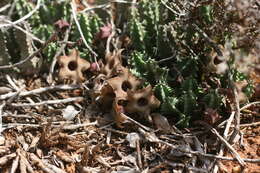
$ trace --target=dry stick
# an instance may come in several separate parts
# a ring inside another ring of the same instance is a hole
[[[32,161],[33,164],[39,166],[37,167],[42,168],[40,169],[46,173],[56,173],[56,172],[52,170],[44,164],[43,160],[39,158],[39,157],[32,153],[30,153],[29,156]]]
[[[142,169],[143,171],[143,167],[141,154],[142,154],[140,150],[140,141],[138,140],[136,140],[136,144],[137,158],[138,165],[141,171]]]
[[[243,167],[245,166],[245,162],[243,160],[237,152],[227,141],[227,140],[220,135],[215,128],[211,127],[210,125],[204,124],[206,128],[207,128],[219,138],[224,145],[225,143],[225,145],[232,153],[236,158],[240,165]]]
[[[179,0],[175,3],[170,4],[180,13],[183,11],[188,10],[184,7],[186,6],[182,3],[183,2]],[[184,11],[183,14],[185,14]]]
[[[240,127],[246,127],[255,126],[259,126],[260,124],[260,122],[253,122],[255,123],[244,124],[240,124]]]
[[[136,4],[136,1],[130,2],[131,1],[119,0],[110,0],[110,2],[120,3],[129,4]]]
[[[257,126],[260,125],[260,122],[253,122],[255,123],[241,124],[239,125],[240,129],[242,127]],[[244,111],[243,110],[248,108],[252,106],[253,105],[260,104],[260,101],[255,101],[257,102],[253,102],[246,105],[241,108],[240,107],[240,111]]]
[[[241,108],[240,107],[240,111],[241,111],[250,107],[253,105],[260,104],[260,101],[255,101],[257,102],[253,102],[246,105]]]
[[[42,44],[45,42],[40,39],[36,37],[36,36],[29,32],[25,30],[21,27],[17,25],[13,24],[12,23],[12,22],[8,20],[3,20],[6,22],[12,24],[13,27],[21,31],[32,38],[33,40],[37,41]]]
[[[109,145],[111,140],[111,134],[113,134],[109,131],[108,130],[106,140],[106,144]]]
[[[128,135],[128,133],[123,131],[117,130],[111,128],[105,127],[101,128],[111,132],[123,135]]]
[[[6,129],[7,128],[11,128],[19,126],[34,127],[42,127],[42,125],[38,124],[30,124],[32,123],[28,124],[16,123],[9,123],[4,125]]]
[[[2,128],[2,122],[3,110],[6,104],[5,101],[4,103],[0,105],[0,135],[1,137],[1,133],[3,129]]]
[[[184,16],[186,15],[175,11],[173,10],[175,9],[173,9],[166,4],[166,1],[162,0],[161,0],[162,4],[169,10],[174,14],[180,16]]]
[[[226,140],[228,135],[229,129],[230,127],[235,115],[235,112],[232,112],[227,122],[227,123],[224,133],[224,137]]]
[[[145,126],[131,118],[125,114],[123,113],[121,113],[121,116],[125,117],[126,119],[140,127],[145,130],[150,131],[152,130],[150,128]]]
[[[12,153],[12,154],[5,155],[2,157],[0,157],[0,166],[2,169],[2,166],[6,165],[8,161],[9,161],[17,156],[17,154],[16,153]]]
[[[13,81],[9,75],[9,78],[7,74],[7,79],[10,84],[14,87],[16,91],[20,91],[19,94],[19,96],[21,92],[24,88],[24,86],[20,86],[20,89],[15,83],[15,81],[18,85],[20,83],[16,81],[18,80],[13,79],[15,80]],[[30,102],[31,104],[35,103],[30,97],[26,97],[26,100]],[[40,107],[36,107],[37,109]]]
[[[67,42],[63,41],[57,41],[58,44],[69,44],[74,45],[78,42],[74,41],[65,41]]]
[[[97,64],[96,56],[97,58],[97,55],[88,44],[85,38],[80,25],[77,19],[77,17],[75,5],[75,1],[73,0],[72,1],[71,3],[70,3],[72,11],[73,17],[79,32],[80,32],[81,37],[85,45],[94,56],[95,61]]]
[[[8,4],[0,8],[0,13],[6,10],[10,7],[11,7],[11,4]]]
[[[54,70],[55,64],[56,66],[57,59],[61,54],[64,50],[66,46],[67,42],[68,41],[70,32],[72,27],[73,17],[71,14],[70,19],[70,24],[68,29],[66,30],[64,39],[62,44],[59,50],[58,50],[53,58],[50,68],[49,77],[48,75],[49,81],[49,83],[52,83],[53,81],[53,77],[52,77]]]
[[[20,89],[11,78],[9,75],[6,75],[6,78],[10,85],[18,92],[18,90],[20,95],[20,92],[24,89]],[[27,97],[26,100],[27,100],[31,103],[35,103],[32,99]]]
[[[223,136],[225,140],[229,140],[227,139],[230,127],[232,122],[234,118],[235,112],[233,111],[230,116],[228,120],[227,121],[227,122],[224,132]],[[223,149],[224,151],[224,144],[221,144],[220,150],[218,156],[223,156],[224,152]],[[217,173],[219,168],[218,165],[215,165],[214,170],[213,168],[213,173]]]
[[[97,69],[100,70],[99,64],[98,64],[97,60],[97,56],[98,56],[88,44],[85,38],[80,25],[77,19],[77,17],[75,5],[75,1],[73,0],[72,0],[70,4],[71,4],[71,6],[73,17],[74,19],[79,32],[80,32],[81,37],[83,41],[83,42],[85,45],[94,56],[94,60],[96,65],[97,65]]]
[[[234,96],[235,106],[235,129],[231,135],[229,141],[230,143],[234,143],[235,139],[236,141],[237,136],[239,136],[240,132],[240,108],[239,103],[237,90],[235,86],[234,82],[231,77],[230,71],[229,74],[229,78],[230,84],[232,88]]]
[[[26,58],[19,62],[11,65],[8,65],[0,66],[0,70],[7,69],[9,69],[23,64],[27,61],[31,59],[37,55],[41,52],[42,52],[43,49],[48,46],[48,44],[54,41],[55,39],[56,41],[56,33],[54,33],[41,47]]]
[[[18,81],[14,79],[13,80],[11,78],[8,80],[11,85],[18,91],[22,91],[24,88],[24,86],[21,86],[21,85]],[[24,98],[28,101],[30,102],[28,103],[34,104],[35,102],[32,98],[28,97]],[[48,107],[48,108],[49,109],[54,109],[49,106]],[[34,108],[39,109],[39,107],[37,106]],[[22,92],[19,92],[19,96],[20,94]],[[20,85],[19,87],[16,85]],[[37,99],[39,100],[38,97]],[[12,81],[14,80],[14,82]]]
[[[14,89],[15,89],[17,93],[16,92],[16,96],[20,96],[19,95],[24,88],[24,87],[19,88],[11,78],[9,75],[6,75],[6,78],[9,83],[13,88]],[[34,101],[30,98],[26,98],[30,103],[34,103]],[[10,104],[11,103],[10,100],[14,101],[12,100],[14,100],[15,96],[13,96],[13,99],[9,99],[9,101],[6,103]]]
[[[156,61],[160,64],[165,62],[176,58],[176,56],[174,55],[171,56],[160,60]]]
[[[132,0],[132,3],[131,8],[134,8],[136,3],[137,3],[137,0]]]
[[[41,126],[46,125],[49,123],[47,122],[43,122],[45,123],[37,124],[33,124],[29,123],[31,124],[17,123],[9,123],[4,125],[8,127],[8,128],[17,127],[15,126],[20,126],[35,127],[43,127]],[[67,122],[61,121],[57,121],[59,122],[51,122],[51,127],[63,128],[64,124],[67,123],[73,123],[71,122],[65,121]],[[86,126],[93,125],[89,123],[85,123],[87,124],[83,124],[84,126],[82,127]],[[68,125],[69,129],[70,128],[69,126],[71,125]],[[67,127],[66,125],[65,128]]]
[[[16,115],[11,113],[7,114],[9,113],[5,113],[1,116],[4,117],[17,118],[21,119],[22,118],[30,119],[35,118],[31,116],[26,114],[20,114]]]
[[[184,153],[188,153],[193,155],[206,157],[214,159],[224,160],[231,161],[237,161],[237,159],[235,158],[226,157],[203,153],[197,151],[182,149],[175,146],[170,143],[166,142],[161,140],[156,137],[148,137],[152,135],[150,133],[143,130],[139,128],[139,131],[145,136],[147,140],[151,142],[160,143],[168,146],[175,150],[176,150],[180,151]],[[241,159],[245,162],[256,163],[260,163],[260,159],[253,159],[243,158],[245,159]]]
[[[14,160],[13,160],[11,168],[9,173],[15,173],[18,167],[20,158],[18,154]]]
[[[21,91],[21,89],[19,89],[15,94],[6,101],[3,101],[5,102],[1,105],[0,106],[0,136],[3,129],[2,128],[2,123],[3,109],[6,105],[11,103],[14,99],[17,95],[18,96]]]
[[[90,126],[94,126],[98,124],[98,123],[99,122],[95,121],[90,123],[76,124],[70,125],[66,125],[62,127],[61,128],[65,130],[73,130],[84,127]]]
[[[34,173],[34,171],[31,165],[27,159],[26,156],[26,151],[22,150],[17,150],[19,151],[18,156],[19,154],[21,161],[22,159],[24,163],[28,172],[30,173]]]
[[[100,163],[106,167],[111,169],[112,168],[110,164],[111,163],[109,163],[105,160],[106,159],[101,156],[99,154],[96,158],[95,156],[95,160]]]
[[[21,89],[14,83],[15,82],[11,79],[10,75],[7,74],[5,75],[8,82],[13,88],[13,89],[17,91]]]
[[[21,173],[27,173],[26,168],[27,170],[25,163],[23,159],[20,159],[19,162],[19,168]]]
[[[10,18],[12,17],[10,16],[12,16],[16,6],[17,0],[14,0],[11,5],[10,10],[9,8],[7,15],[8,13],[7,17]]]
[[[108,55],[110,52],[110,45],[111,41],[115,34],[115,26],[113,18],[113,12],[111,11],[113,11],[111,7],[113,6],[113,3],[110,7],[110,12],[109,13],[110,17],[111,29],[112,31],[107,40],[106,45],[106,53],[104,54]]]
[[[110,4],[106,3],[107,4],[98,5],[90,8],[86,8],[83,10],[78,13],[84,13],[97,9],[101,9],[110,7]]]
[[[53,171],[56,173],[67,173],[65,171],[60,168],[56,167],[56,166],[49,163],[48,162],[47,160],[43,160],[43,163]]]
[[[6,104],[9,104],[14,101],[16,97],[18,97],[20,93],[24,88],[22,88],[17,91],[16,92],[13,96],[8,99],[7,98]]]
[[[29,107],[42,105],[55,104],[67,103],[76,101],[80,101],[84,100],[84,97],[73,97],[71,98],[63,99],[53,100],[49,100],[36,103],[26,103],[22,104],[14,103],[10,104],[11,106],[16,107]]]
[[[260,112],[252,110],[246,109],[242,110],[242,112],[246,114],[250,114],[252,116],[260,117]],[[257,110],[257,109],[256,108],[256,110]]]
[[[69,90],[78,89],[82,87],[83,86],[79,85],[73,84],[75,85],[61,85],[51,86],[43,88],[40,88],[29,91],[20,92],[19,96],[21,97],[24,96],[40,94],[44,92],[60,90]],[[15,95],[16,95],[17,92],[10,92],[12,93],[3,94],[5,95],[0,95],[0,100],[4,100],[12,97]]]
[[[96,120],[95,122],[89,123],[80,124],[64,125],[58,125],[52,124],[51,127],[60,128],[64,130],[73,130],[84,127],[93,126],[97,125],[97,124]],[[36,124],[30,124],[14,123],[7,123],[9,124],[5,124],[6,128],[11,128],[19,126],[34,127],[41,127],[46,124],[48,123]],[[62,124],[62,121],[61,123],[57,122],[56,123]]]
[[[30,17],[40,8],[41,0],[38,0],[37,3],[36,7],[30,12],[26,15],[19,19],[13,22],[10,23],[12,24],[0,24],[0,28],[5,27],[9,27],[13,25],[15,25],[24,21]]]

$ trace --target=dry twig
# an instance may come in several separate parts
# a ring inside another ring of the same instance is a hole
[[[53,100],[49,100],[36,103],[20,103],[22,104],[14,103],[10,104],[11,106],[16,107],[29,107],[42,105],[55,104],[67,103],[77,101],[83,101],[84,99],[84,97],[73,97],[71,98],[63,99]]]
[[[61,54],[64,50],[67,44],[68,38],[69,40],[69,36],[71,29],[73,20],[73,16],[71,14],[70,19],[70,24],[68,29],[66,30],[62,45],[61,46],[59,50],[58,50],[53,58],[52,62],[50,67],[49,76],[48,75],[49,81],[47,82],[51,83],[53,82],[53,78],[52,77],[54,70],[55,64],[56,66],[57,59]]]
[[[229,73],[229,80],[231,87],[233,91],[234,99],[234,103],[235,109],[234,107],[235,115],[235,129],[231,135],[230,139],[229,140],[230,143],[234,143],[236,139],[240,136],[240,107],[238,97],[238,93],[237,88],[236,88],[233,80],[232,79],[231,73],[230,75]],[[232,72],[228,72],[230,73]]]
[[[249,103],[241,108],[240,107],[240,111],[241,111],[250,107],[257,104],[260,104],[260,101],[255,101],[257,102],[253,102]]]
[[[113,11],[112,6],[114,6],[114,4],[111,4],[109,13],[110,17],[111,31],[112,31],[107,40],[106,45],[106,50],[105,54],[108,55],[110,52],[110,47],[111,41],[115,34],[115,29],[114,16],[112,16],[116,14],[113,14]]]
[[[77,85],[73,84],[75,85],[61,85],[51,86],[43,88],[40,88],[29,91],[24,91],[19,94],[20,97],[32,95],[35,95],[40,94],[46,92],[60,90],[71,90],[78,89],[82,87],[81,85]],[[0,100],[4,100],[12,97],[15,95],[16,95],[17,92],[10,92],[12,93],[3,94],[5,95],[0,95]]]
[[[183,149],[177,147],[173,145],[172,144],[159,139],[152,133],[147,132],[139,128],[139,131],[147,140],[151,142],[160,143],[170,147],[173,149],[177,150],[181,152],[190,154],[198,156],[206,157],[208,158],[222,160],[233,161],[237,161],[237,159],[235,158],[226,157],[222,156],[218,156],[213,154],[208,154],[196,151]],[[260,159],[254,159],[242,158],[240,159],[244,162],[256,163],[260,163]]]
[[[240,124],[240,127],[246,127],[255,126],[259,126],[260,124],[260,122],[253,122],[255,123],[242,124]]]
[[[13,25],[11,21],[5,19],[4,21],[7,23],[11,24],[12,24],[12,25],[13,27],[21,31],[30,37],[34,40],[40,42],[38,43],[45,44],[43,43],[45,42],[40,39],[36,37],[36,36],[29,32],[25,30],[21,27],[15,24],[14,23]]]
[[[221,136],[217,131],[216,129],[211,127],[211,129],[210,129],[212,133],[214,133],[225,145],[232,153],[236,158],[240,165],[243,167],[245,166],[245,162],[243,160],[234,148],[228,143],[226,139]]]
[[[37,0],[37,3],[34,9],[30,12],[21,18],[15,21],[8,24],[0,24],[0,28],[5,27],[9,27],[13,25],[15,25],[24,21],[29,18],[40,8],[41,0]]]
[[[224,139],[227,140],[228,135],[231,124],[234,118],[235,112],[232,112],[228,120],[227,121],[223,136]],[[223,156],[224,153],[223,149],[224,151],[224,144],[221,144],[219,154],[218,152],[218,156]],[[218,165],[216,164],[213,170],[214,173],[217,173],[218,171]]]
[[[6,4],[6,5],[0,8],[0,13],[5,11],[6,10],[10,7],[11,7],[11,4]]]
[[[72,11],[73,17],[79,32],[83,41],[85,45],[94,56],[95,60],[96,63],[97,61],[96,59],[97,55],[89,45],[86,40],[83,33],[80,25],[77,19],[76,9],[75,4],[75,0],[71,0],[73,1],[70,3]]]

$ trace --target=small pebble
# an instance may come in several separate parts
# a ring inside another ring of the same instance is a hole
[[[2,136],[0,136],[0,145],[4,145],[5,141],[5,138]]]
[[[232,173],[240,173],[241,171],[241,167],[240,166],[236,166],[232,168]]]

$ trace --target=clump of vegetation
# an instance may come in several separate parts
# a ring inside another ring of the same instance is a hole
[[[106,39],[102,40],[97,36],[101,28],[109,24],[113,16],[114,27],[110,29],[114,32],[112,49],[124,49],[125,64],[130,68],[133,74],[147,82],[143,85],[151,84],[157,97],[162,103],[158,112],[174,118],[179,126],[186,127],[195,120],[200,120],[209,108],[226,116],[232,104],[229,99],[227,93],[232,92],[230,81],[246,80],[248,82],[244,90],[248,96],[252,96],[252,86],[246,74],[239,72],[234,65],[236,57],[235,52],[242,51],[248,54],[254,46],[257,35],[257,20],[253,18],[249,19],[244,18],[240,2],[216,1],[209,2],[189,1],[174,2],[167,0],[158,1],[141,0],[134,4],[106,3],[114,8],[110,15],[103,9],[87,12],[78,11],[77,18],[85,39],[94,51],[98,53],[98,58],[102,59],[104,55]],[[81,50],[82,57],[94,61],[91,51],[82,43],[78,27],[73,20],[70,1],[47,1],[41,1],[41,7],[27,21],[33,34],[40,39],[45,41],[58,31],[54,24],[58,19],[68,22],[71,27],[69,35],[70,46]],[[12,62],[17,62],[22,52],[29,51],[29,46],[23,51],[21,45],[14,30],[0,31],[6,39],[6,49],[1,52],[9,52]],[[35,8],[35,1],[17,0],[11,19],[16,20],[27,14]],[[51,62],[61,44],[62,39],[64,35],[60,34],[56,42],[50,43],[41,55],[45,59],[47,64]],[[248,26],[247,31],[237,32],[234,28],[239,29],[239,24]],[[14,45],[18,45],[21,49],[14,53],[10,53]],[[251,33],[242,39],[241,35],[246,32]],[[230,9],[231,3],[239,4],[234,6]],[[40,47],[40,43],[36,43],[35,47]],[[256,13],[253,9],[249,13]],[[116,45],[120,41],[120,46]]]

